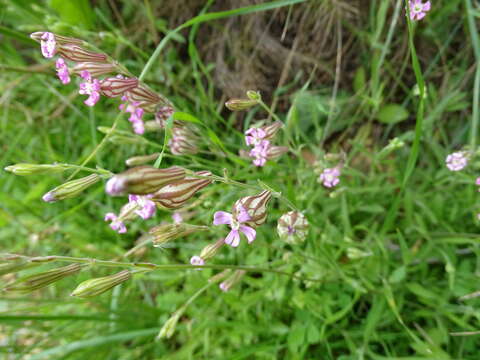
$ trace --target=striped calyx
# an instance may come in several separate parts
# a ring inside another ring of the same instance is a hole
[[[265,190],[260,193],[253,196],[249,196],[241,198],[234,203],[232,210],[233,217],[237,218],[239,214],[243,212],[242,208],[247,212],[251,219],[247,221],[244,224],[254,228],[261,225],[266,221],[267,215],[267,205],[272,195],[270,191]]]
[[[153,245],[157,247],[169,241],[174,240],[178,238],[183,237],[195,232],[201,231],[205,231],[209,229],[207,226],[200,226],[184,223],[178,223],[174,224],[169,224],[161,225],[154,227],[149,230],[149,234],[153,235]]]
[[[289,151],[289,148],[285,146],[270,146],[267,151],[267,159],[270,160],[274,160],[280,157]]]
[[[80,46],[71,44],[67,44],[59,46],[58,51],[61,55],[63,57],[69,60],[76,62],[97,62],[104,63],[108,62],[107,55],[102,53],[96,53],[85,49]]]
[[[92,77],[97,77],[101,75],[113,73],[118,71],[115,65],[109,63],[87,62],[82,62],[75,65],[72,70],[75,74],[80,75],[84,71],[88,71]]]
[[[212,183],[212,179],[204,178],[188,177],[188,176],[183,179],[167,185],[162,188],[158,191],[154,193],[151,199],[153,201],[160,207],[171,209],[178,209],[184,206],[187,201],[193,197],[195,193]],[[208,171],[200,171],[195,173],[195,175],[202,176],[211,176],[212,174]]]
[[[102,95],[113,98],[113,97],[117,97],[122,95],[126,92],[134,88],[138,85],[138,79],[134,78],[109,77],[100,81],[100,90]]]
[[[271,124],[264,126],[261,128],[265,133],[266,134],[264,138],[264,140],[271,140],[277,133],[279,129],[283,127],[283,123],[280,121],[276,121]]]
[[[100,180],[102,178],[96,174],[92,174],[85,177],[78,179],[69,181],[53,189],[48,192],[43,196],[43,200],[47,202],[53,202],[66,199],[75,197],[79,195],[86,189]]]
[[[198,138],[192,130],[185,126],[180,127],[173,127],[172,132],[172,137],[169,142],[170,152],[175,155],[192,155],[197,154],[199,150],[197,145],[198,141]]]
[[[308,228],[309,224],[307,219],[302,213],[295,211],[290,211],[279,218],[277,226],[277,231],[281,239],[285,240],[287,243],[294,244],[300,243],[304,241],[308,233]]]
[[[84,43],[83,40],[75,38],[62,36],[60,35],[54,34],[55,42],[62,45],[69,44],[81,45]],[[36,32],[31,34],[30,33],[30,38],[38,42],[41,42],[42,38],[46,32]]]
[[[138,195],[144,195],[154,193],[159,190],[164,186],[179,180],[185,179],[185,169],[177,166],[173,166],[165,169],[158,169],[154,167],[145,165],[143,166],[138,166],[116,175],[109,180],[106,185],[106,192],[111,195],[133,194]]]
[[[97,296],[130,279],[131,277],[131,272],[128,270],[124,270],[109,276],[91,279],[85,281],[78,285],[71,295],[80,298],[87,298]]]

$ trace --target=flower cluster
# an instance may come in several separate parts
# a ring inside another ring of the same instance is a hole
[[[273,160],[288,152],[288,147],[280,146],[273,146],[270,141],[274,138],[278,131],[283,125],[279,120],[269,125],[261,127],[252,127],[245,132],[245,141],[247,145],[253,147],[248,154],[249,157],[253,158],[253,164],[256,166],[264,166],[267,160]]]
[[[173,108],[170,102],[162,96],[156,93],[136,78],[130,75],[128,71],[104,53],[98,53],[85,49],[86,44],[83,40],[58,35],[50,32],[38,32],[31,34],[31,38],[40,42],[42,55],[46,58],[51,58],[58,55],[55,65],[59,79],[64,85],[71,82],[70,73],[80,76],[83,80],[79,85],[79,94],[88,96],[84,103],[88,106],[92,107],[104,96],[112,98],[120,97],[125,103],[119,106],[121,110],[130,113],[129,120],[132,124],[135,133],[143,134],[145,130],[142,118],[145,112],[154,113],[161,112],[165,114],[173,114]],[[116,73],[116,75],[100,79],[99,76]],[[76,64],[70,69],[66,60]]]
[[[470,154],[466,151],[459,151],[448,155],[446,158],[446,164],[447,168],[451,171],[458,171],[462,170],[468,165]]]

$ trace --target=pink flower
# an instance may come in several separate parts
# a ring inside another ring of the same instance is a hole
[[[266,133],[263,129],[259,128],[249,128],[245,133],[245,140],[246,144],[250,146],[252,145],[256,146],[258,144],[265,138],[267,134]]]
[[[178,224],[183,222],[183,218],[181,214],[182,213],[176,212],[175,211],[172,215],[172,219],[174,222],[174,223]]]
[[[49,32],[45,32],[41,37],[41,49],[42,55],[46,58],[51,58],[55,55],[56,51],[56,42],[54,34]]]
[[[193,256],[190,260],[191,265],[193,265],[200,266],[205,264],[204,260],[199,256]]]
[[[134,101],[129,103],[123,104],[120,105],[120,109],[125,111],[131,114],[129,120],[132,124],[135,133],[140,135],[144,133],[145,130],[144,125],[142,118],[144,111],[143,109],[139,107],[139,102]],[[127,101],[127,96],[122,96],[122,101]]]
[[[269,148],[270,148],[270,142],[267,140],[263,140],[258,143],[255,146],[249,153],[250,157],[254,158],[254,162],[253,160],[254,165],[259,166],[264,166],[267,160]]]
[[[129,203],[136,205],[137,209],[134,212],[145,220],[150,218],[154,215],[156,210],[156,206],[153,201],[149,200],[153,195],[142,196],[138,195],[134,195],[130,194],[129,197]]]
[[[240,242],[240,232],[245,235],[249,244],[255,240],[256,235],[256,231],[252,228],[248,226],[241,224],[251,220],[251,218],[243,207],[241,207],[238,213],[237,217],[232,216],[229,212],[217,211],[214,215],[214,219],[213,224],[215,225],[226,224],[230,226],[231,230],[225,239],[225,243],[233,247],[237,247]]]
[[[425,3],[421,2],[424,0],[409,0],[410,15],[410,19],[414,21],[416,21],[420,20],[425,17],[427,12],[430,10],[431,6],[430,0]]]
[[[451,171],[459,171],[466,167],[468,163],[468,156],[467,152],[463,151],[459,151],[448,155],[446,158],[446,164],[447,168]]]
[[[477,177],[475,184],[478,186],[480,186],[480,177]]]
[[[91,77],[90,73],[86,70],[81,72],[81,77],[86,81],[80,84],[80,88],[79,93],[85,95],[89,95],[88,99],[83,102],[88,106],[93,106],[97,103],[100,98],[100,84],[98,80]]]
[[[56,63],[57,75],[63,84],[68,84],[70,81],[69,71],[68,68],[64,59],[60,57],[60,58],[57,59]]]
[[[121,234],[121,233],[125,233],[127,230],[125,224],[113,213],[107,213],[104,218],[105,221],[111,221],[110,227],[114,230]]]
[[[333,167],[335,168],[326,168],[320,175],[319,179],[323,184],[326,187],[330,188],[336,186],[339,182],[340,181],[338,177],[339,177],[341,173],[339,168],[337,167]]]

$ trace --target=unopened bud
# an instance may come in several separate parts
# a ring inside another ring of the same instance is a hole
[[[235,219],[242,210],[242,208],[247,212],[251,219],[244,223],[250,227],[254,227],[262,225],[266,221],[267,215],[267,205],[273,194],[269,191],[265,190],[258,194],[253,196],[249,196],[241,198],[235,202],[232,209],[232,213]]]
[[[261,97],[260,92],[251,90],[248,90],[246,93],[247,97],[252,100],[257,100],[257,101],[261,100]]]
[[[158,107],[156,112],[155,115],[155,121],[162,127],[160,128],[165,128],[166,122],[173,114],[174,112],[174,108],[170,106],[161,106],[159,107]],[[178,126],[178,121],[174,121],[174,125],[176,122]]]
[[[183,179],[185,176],[185,169],[177,166],[173,166],[165,169],[160,169],[150,166],[138,166],[116,175],[111,178],[106,185],[106,192],[111,195],[131,194],[142,195],[150,194],[156,192],[164,186],[176,181]]]
[[[165,338],[167,339],[171,337],[174,333],[176,328],[176,326],[180,318],[183,313],[183,310],[178,310],[180,311],[177,311],[165,322],[156,338],[157,340]]]
[[[220,283],[219,287],[222,291],[226,292],[230,290],[233,286],[239,283],[242,278],[246,273],[246,271],[244,270],[236,270],[233,275],[226,280],[221,283]]]
[[[78,179],[67,182],[51,190],[44,195],[42,199],[47,202],[53,202],[66,199],[75,197],[77,196],[86,189],[100,180],[101,178],[98,174],[92,174],[91,175]]]
[[[306,237],[308,232],[308,228],[309,224],[306,218],[302,213],[295,211],[290,211],[279,218],[277,226],[277,231],[281,239],[288,243],[293,244],[299,243],[304,241]]]
[[[185,178],[165,186],[153,194],[152,201],[165,208],[170,209],[177,209],[183,207],[189,199],[191,199],[195,194],[197,192],[210,184],[213,180],[206,178],[185,177]],[[212,174],[208,171],[200,171],[195,173],[196,175],[203,176],[211,176]]]
[[[172,137],[169,143],[171,153],[175,155],[192,155],[197,154],[199,150],[197,145],[198,141],[197,136],[193,132],[193,131],[186,127],[174,127],[172,130]]]
[[[347,247],[347,257],[350,259],[354,260],[371,256],[372,254],[372,253],[368,251],[369,252],[363,251],[361,250],[353,247],[349,247],[348,249]]]
[[[71,295],[76,297],[83,298],[95,297],[130,279],[131,277],[131,272],[128,270],[124,270],[109,276],[91,279],[85,281],[78,285]]]
[[[46,174],[62,172],[69,167],[64,165],[58,164],[36,164],[20,163],[14,165],[8,166],[4,168],[5,170],[21,176],[42,174]]]
[[[144,122],[145,133],[146,132],[155,132],[163,129],[164,127],[155,120],[151,120]]]
[[[84,71],[88,71],[92,77],[97,77],[101,75],[113,73],[119,71],[115,65],[109,63],[87,62],[82,62],[75,65],[72,70],[74,74],[80,75]]]
[[[136,144],[140,145],[141,144],[145,144],[145,140],[141,137],[140,136],[128,135],[129,136],[121,135],[113,135],[108,138],[108,141],[114,144],[125,145],[129,145]]]
[[[210,283],[216,283],[222,280],[229,275],[232,271],[231,269],[226,269],[208,279],[210,280],[207,281]]]
[[[43,288],[68,276],[77,273],[81,269],[82,265],[77,263],[75,264],[71,264],[67,266],[50,270],[45,272],[30,275],[20,278],[11,284],[6,286],[6,290],[19,293],[27,293]]]
[[[161,225],[151,228],[148,232],[154,237],[153,242],[154,246],[160,246],[165,243],[178,238],[183,237],[195,232],[202,231],[206,231],[210,228],[206,226],[200,226],[184,223],[177,223],[175,224],[169,224]]]
[[[109,77],[100,81],[100,90],[102,95],[113,98],[115,97],[122,96],[126,92],[134,88],[138,85],[138,79],[134,78]]]
[[[80,46],[71,44],[67,44],[65,45],[61,45],[58,47],[58,51],[62,57],[75,62],[99,62],[104,63],[108,62],[106,54],[100,53],[96,53],[85,49]]]
[[[225,105],[229,110],[234,111],[240,111],[248,109],[258,104],[258,100],[244,99],[231,99],[225,103]]]
[[[126,165],[129,166],[135,166],[140,165],[156,160],[160,154],[161,153],[154,153],[149,155],[139,156],[132,157],[126,160]]]
[[[203,248],[200,254],[200,257],[205,261],[206,261],[212,258],[218,253],[219,249],[223,246],[225,242],[223,238],[222,238],[213,243],[208,245]]]
[[[267,151],[267,159],[269,160],[273,160],[277,159],[289,151],[289,148],[285,146],[270,146]]]

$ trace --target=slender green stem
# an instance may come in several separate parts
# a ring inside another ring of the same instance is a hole
[[[273,112],[272,111],[262,100],[259,100],[258,104],[272,117],[277,121],[281,121],[277,115]]]
[[[96,265],[110,267],[125,267],[137,270],[149,271],[166,270],[182,270],[197,269],[201,268],[219,270],[231,269],[236,270],[244,270],[250,272],[268,272],[287,276],[301,280],[314,281],[322,281],[318,279],[314,279],[304,278],[289,272],[274,269],[250,266],[224,265],[205,265],[199,266],[183,264],[160,265],[152,263],[135,263],[115,261],[105,260],[100,260],[92,258],[82,258],[66,256],[58,256],[30,257],[16,254],[0,253],[0,259],[18,259],[20,258],[35,263],[52,262],[56,261],[63,262],[87,264],[92,266]]]

